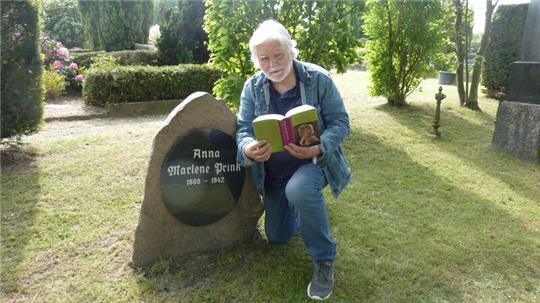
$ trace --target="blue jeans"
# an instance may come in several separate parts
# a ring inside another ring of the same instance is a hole
[[[310,162],[298,168],[285,185],[274,187],[268,185],[265,189],[264,203],[265,211],[265,231],[269,242],[277,244],[286,243],[298,229],[307,249],[313,260],[318,261],[327,261],[334,260],[336,256],[336,243],[332,238],[329,231],[329,221],[324,198],[321,192],[327,183],[321,170]]]

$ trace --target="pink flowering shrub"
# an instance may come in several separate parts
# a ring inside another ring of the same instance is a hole
[[[61,43],[52,39],[48,33],[46,33],[41,35],[40,39],[42,47],[42,53],[44,57],[44,63],[47,70],[54,71],[63,76],[68,85],[66,86],[74,92],[79,92],[81,91],[84,78],[80,71],[77,63],[73,62],[73,58],[71,57],[68,49]]]
[[[52,64],[53,68],[54,66],[53,70],[60,70],[64,68],[65,67],[62,61],[60,60],[55,60]]]
[[[64,58],[68,58],[69,56],[69,52],[67,48],[63,47],[59,47],[57,50],[57,55],[60,57]],[[62,44],[59,41],[60,45]]]

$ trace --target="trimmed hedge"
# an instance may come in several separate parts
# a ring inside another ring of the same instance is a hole
[[[95,58],[99,55],[107,54],[115,58],[117,64],[122,65],[159,65],[159,56],[156,50],[125,50],[124,51],[106,52],[102,51],[98,51],[79,53],[72,53],[73,61],[77,63],[81,67],[88,67],[95,62]]]
[[[154,66],[126,66],[108,67],[101,69],[93,69],[88,72],[83,90],[83,96],[87,104],[98,106],[103,106],[109,103],[140,102],[161,100],[182,99],[196,91],[203,91],[211,93],[215,82],[221,77],[221,71],[214,67],[207,65],[199,65],[188,64],[184,65],[158,67]]]
[[[116,58],[116,63],[120,65],[151,65],[155,66],[158,65],[158,54],[157,50],[125,50],[123,51],[119,51],[107,53]]]
[[[73,48],[69,49],[70,54],[80,54],[84,53],[93,52],[93,50],[89,49],[74,47],[76,48]]]
[[[92,64],[93,64],[96,57],[101,54],[105,54],[107,52],[103,51],[92,51],[90,52],[85,52],[77,53],[79,52],[71,53],[71,54],[73,58],[73,62],[77,63],[79,67],[83,67],[88,68]]]
[[[494,15],[493,20],[490,45],[486,52],[483,74],[483,83],[489,91],[500,91],[501,87],[509,88],[512,62],[520,60],[521,42],[522,36],[528,9],[528,4],[522,4],[518,5],[500,5]]]
[[[27,0],[23,1],[0,1],[1,19],[1,43],[2,47],[1,70],[1,137],[6,138],[18,135],[31,133],[37,130],[42,120],[43,113],[42,60],[40,53],[39,33],[40,31],[41,1],[35,0]]]

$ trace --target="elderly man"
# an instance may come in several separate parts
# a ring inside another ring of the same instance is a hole
[[[252,60],[255,66],[263,70],[247,80],[243,88],[237,126],[238,162],[242,165],[251,166],[253,180],[258,191],[262,195],[265,211],[265,232],[270,243],[277,244],[286,243],[295,233],[299,232],[313,261],[313,276],[307,288],[308,297],[319,300],[327,299],[331,295],[334,284],[334,261],[336,257],[336,243],[330,234],[329,221],[324,198],[321,192],[326,185],[330,185],[333,194],[337,197],[350,180],[351,173],[341,147],[342,143],[349,131],[349,120],[341,97],[328,72],[319,66],[295,60],[298,54],[295,43],[281,23],[268,19],[260,25],[253,34],[249,42]],[[263,140],[256,140],[251,122],[258,116],[265,114],[285,114],[288,110],[306,103],[317,108],[318,121],[321,132],[321,144],[307,147],[290,144],[284,147],[285,151],[272,153],[270,144]]]

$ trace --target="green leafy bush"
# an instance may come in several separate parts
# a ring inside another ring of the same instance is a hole
[[[83,46],[83,41],[84,33],[78,6],[76,0],[49,0],[44,2],[44,30],[51,33],[51,38],[61,42],[67,47]]]
[[[43,97],[42,78],[43,62],[40,55],[39,42],[41,0],[28,0],[24,1],[0,1],[1,21],[1,44],[2,48],[1,67],[1,137],[4,138],[31,133],[37,130],[42,119],[43,111]]]
[[[181,99],[196,91],[202,91],[211,92],[215,82],[221,77],[221,71],[208,65],[199,65],[188,64],[184,65],[158,67],[154,66],[111,66],[89,70],[87,74],[83,94],[86,103],[98,106],[103,106],[107,103],[137,102],[163,100]]]
[[[226,101],[231,108],[239,108],[240,98],[241,94],[245,80],[244,78],[239,76],[229,75],[221,78],[217,81],[213,89],[214,95],[218,96]]]
[[[100,69],[119,66],[117,63],[117,59],[107,53],[101,53],[103,54],[98,54],[95,58],[94,56],[93,62],[90,66],[89,68],[92,69]]]
[[[89,67],[95,62],[96,58],[100,56],[105,54],[114,58],[115,58],[115,63],[121,65],[159,65],[158,55],[157,51],[147,50],[125,50],[123,51],[107,52],[101,51],[78,53],[73,54],[74,61],[78,63],[80,67]]]
[[[43,75],[43,84],[45,96],[45,100],[53,100],[60,96],[63,92],[65,90],[66,82],[63,76],[56,72],[45,69]]]
[[[400,1],[396,0],[382,1],[373,0],[368,2],[368,13],[365,17],[364,30],[369,39],[367,43],[368,52],[367,57],[371,74],[371,81],[370,94],[377,96],[384,96],[390,105],[397,106],[402,106],[406,104],[406,98],[418,85],[421,79],[429,74],[430,65],[444,46],[445,38],[443,11],[441,2],[437,0],[413,1]]]
[[[204,28],[208,35],[208,47],[211,52],[211,63],[222,70],[225,74],[225,79],[221,80],[215,90],[218,97],[227,99],[232,98],[232,92],[238,88],[238,78],[248,79],[256,70],[250,59],[250,53],[248,45],[249,40],[256,27],[265,19],[274,19],[280,21],[298,43],[299,59],[324,66],[329,69],[335,67],[338,72],[344,72],[349,64],[358,63],[358,56],[355,49],[359,44],[358,37],[361,33],[359,17],[364,9],[364,1],[295,1],[287,0],[253,1],[205,0],[206,9],[204,19]],[[223,92],[229,95],[219,95]]]
[[[106,52],[104,51],[93,51],[89,52],[84,52],[80,53],[76,52],[77,53],[72,53],[73,59],[75,61],[79,64],[80,67],[90,67],[95,61],[96,57],[100,56],[98,55],[106,54]]]
[[[490,47],[486,51],[483,75],[483,83],[488,90],[498,91],[503,87],[509,88],[512,62],[520,60],[521,39],[523,32],[528,7],[528,3],[519,5],[505,5],[499,6],[493,18]]]

